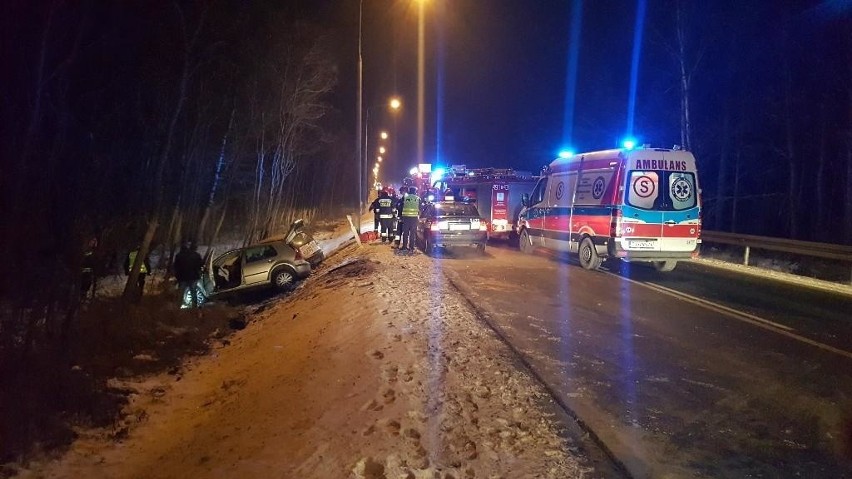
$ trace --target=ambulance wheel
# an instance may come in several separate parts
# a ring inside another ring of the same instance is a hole
[[[660,272],[669,272],[674,270],[678,262],[673,260],[669,260],[667,261],[657,261],[653,262],[653,265],[656,270]]]
[[[598,254],[592,241],[588,236],[582,240],[579,249],[579,260],[580,264],[584,269],[591,270],[595,270],[599,268],[602,262],[602,260]]]
[[[520,235],[519,242],[519,247],[521,251],[526,254],[533,254],[534,248],[531,243],[531,239],[527,231],[528,230],[523,230]]]

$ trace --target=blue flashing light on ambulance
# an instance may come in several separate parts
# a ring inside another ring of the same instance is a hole
[[[577,254],[582,268],[597,269],[605,258],[616,258],[626,261],[649,262],[659,271],[672,271],[679,261],[697,256],[701,229],[701,202],[695,158],[691,153],[677,148],[667,149],[631,145],[625,148],[575,154],[555,159],[543,171],[540,179],[530,194],[523,195],[523,206],[518,221],[519,244],[522,251],[529,253],[538,248]]]

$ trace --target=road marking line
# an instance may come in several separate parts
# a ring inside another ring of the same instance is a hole
[[[765,324],[771,327],[778,328],[787,331],[795,331],[794,328],[778,323],[732,308],[701,298],[694,296],[653,283],[646,283],[649,287],[666,292],[674,296],[686,298],[692,302],[704,305],[710,308],[719,310]]]
[[[609,272],[606,274],[611,274],[620,278],[670,296],[725,314],[731,317],[758,327],[793,339],[820,349],[852,359],[852,352],[837,348],[814,340],[795,333],[793,328],[747,313],[700,298],[652,283],[644,283]]]

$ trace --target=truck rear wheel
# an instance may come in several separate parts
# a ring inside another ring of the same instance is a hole
[[[579,260],[580,264],[584,269],[591,270],[595,270],[599,268],[602,262],[601,258],[597,253],[594,243],[589,237],[585,237],[581,242],[578,253],[579,253]]]

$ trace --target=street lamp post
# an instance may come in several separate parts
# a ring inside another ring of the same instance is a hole
[[[424,9],[426,0],[418,0],[418,62],[417,99],[417,158],[418,164],[424,163],[424,133],[425,123],[424,119],[425,111],[425,31]]]
[[[362,191],[362,178],[363,174],[362,167],[362,138],[361,134],[362,128],[363,96],[363,73],[362,50],[362,30],[363,8],[363,0],[359,0],[359,7],[358,39],[357,94],[356,148],[358,185],[357,190],[357,201],[356,205],[358,216],[358,225],[357,229],[360,234],[360,217],[363,212],[363,207],[362,200],[363,196]]]

